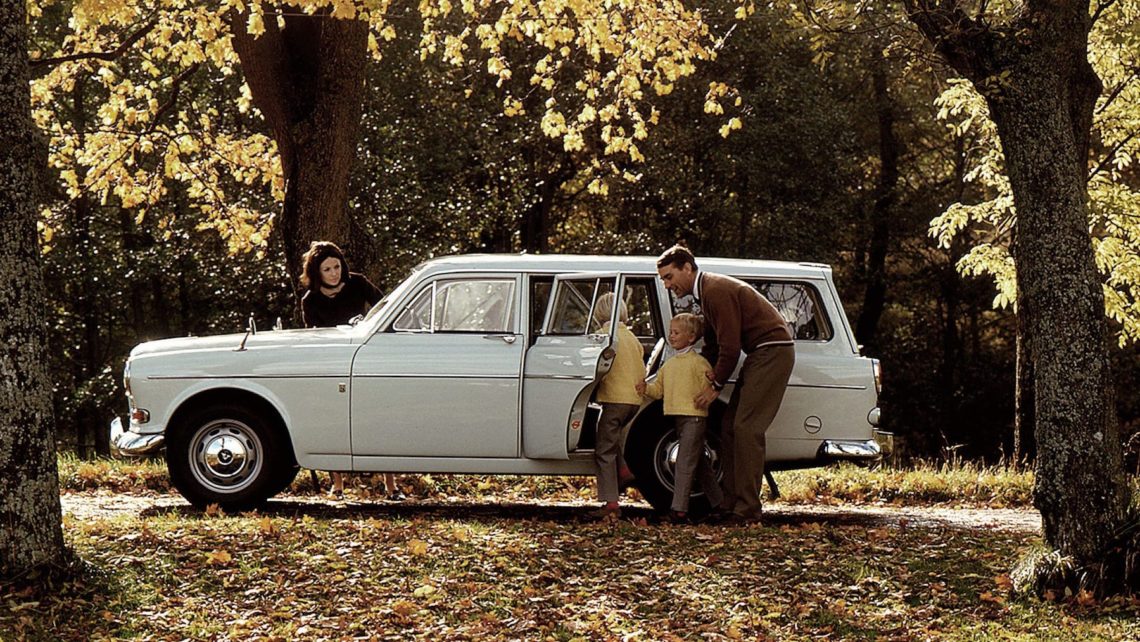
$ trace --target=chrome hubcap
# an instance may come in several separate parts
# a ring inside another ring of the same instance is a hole
[[[224,478],[230,478],[242,471],[248,459],[248,455],[244,445],[240,440],[229,434],[222,434],[210,438],[204,446],[204,464],[214,475]]]
[[[262,464],[262,445],[258,436],[252,428],[243,422],[231,419],[218,419],[205,424],[197,430],[190,442],[191,469],[197,481],[215,492],[232,493],[237,492],[249,486],[257,476]]]

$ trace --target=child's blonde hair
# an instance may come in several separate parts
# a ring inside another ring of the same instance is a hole
[[[615,294],[611,292],[599,297],[595,305],[595,310],[594,315],[595,319],[602,323],[607,322],[612,318]],[[618,300],[619,308],[618,307],[619,322],[624,323],[628,323],[628,309],[626,303],[622,300]]]
[[[684,328],[690,332],[694,342],[702,336],[703,327],[704,323],[702,317],[696,315],[691,313],[679,313],[673,317],[672,321],[678,323]]]

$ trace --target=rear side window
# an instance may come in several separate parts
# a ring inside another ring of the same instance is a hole
[[[603,324],[609,319],[599,319],[595,309],[598,299],[605,294],[613,292],[614,282],[612,278],[584,278],[564,280],[556,292],[546,333],[553,335],[577,335],[601,332]]]
[[[829,341],[833,336],[833,327],[828,318],[817,289],[811,284],[800,282],[788,282],[770,281],[751,278],[741,278],[764,296],[774,305],[791,327],[794,339],[804,341]],[[685,312],[700,314],[700,306],[690,294],[673,300],[674,313]]]
[[[833,331],[818,292],[814,286],[804,283],[763,281],[752,279],[744,279],[769,300],[780,312],[792,328],[793,337],[797,340],[812,341],[828,341],[833,337]]]

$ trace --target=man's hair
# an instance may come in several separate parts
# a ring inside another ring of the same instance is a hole
[[[684,328],[688,330],[694,338],[694,342],[702,336],[703,327],[704,323],[701,317],[691,313],[679,313],[673,317],[673,321],[678,323]]]
[[[614,293],[608,292],[599,297],[595,305],[594,318],[602,323],[608,322],[612,317],[615,297]],[[624,300],[619,300],[618,320],[622,323],[627,323],[629,315],[627,306]]]
[[[656,262],[656,265],[658,269],[671,265],[679,269],[683,268],[685,264],[690,264],[695,272],[698,267],[694,256],[687,247],[677,244],[668,249],[660,255]]]

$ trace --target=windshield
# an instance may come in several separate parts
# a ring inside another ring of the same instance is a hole
[[[408,276],[394,289],[385,296],[366,313],[361,320],[352,325],[357,325],[362,322],[368,322],[378,317],[381,311],[385,309],[389,301],[400,298],[403,294],[410,286],[415,277],[422,269],[424,264],[421,263],[412,269]]]

